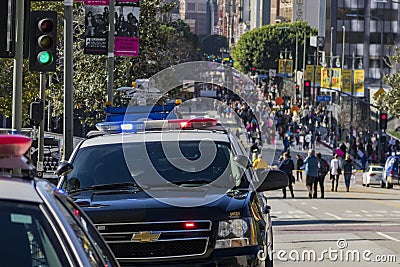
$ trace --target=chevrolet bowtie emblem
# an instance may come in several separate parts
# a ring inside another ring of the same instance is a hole
[[[132,238],[131,239],[132,242],[151,242],[156,241],[159,239],[160,235],[160,233],[153,233],[145,231],[146,232],[142,232],[133,234]]]

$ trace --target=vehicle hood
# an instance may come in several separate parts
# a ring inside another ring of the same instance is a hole
[[[72,197],[90,217],[94,223],[131,222],[161,221],[172,220],[203,220],[213,218],[213,220],[229,219],[231,217],[230,213],[234,211],[236,215],[240,212],[240,216],[250,216],[247,208],[249,201],[251,192],[246,191],[232,191],[222,195],[208,195],[201,198],[199,197],[182,196],[178,199],[179,203],[183,203],[187,206],[180,206],[168,204],[175,199],[168,197],[168,203],[164,202],[167,200],[161,198],[157,199],[150,196],[144,191],[116,194],[115,193],[109,194],[100,193],[96,191],[86,191]],[[202,205],[201,203],[207,203]]]

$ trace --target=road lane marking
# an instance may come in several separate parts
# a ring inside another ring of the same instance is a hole
[[[376,232],[377,234],[382,236],[388,239],[393,241],[400,242],[400,240],[391,236],[388,235],[381,232]]]
[[[344,220],[342,218],[333,214],[326,212],[325,214],[333,217],[340,220]]]

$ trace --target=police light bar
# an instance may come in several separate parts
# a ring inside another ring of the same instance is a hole
[[[115,133],[132,133],[155,130],[176,130],[183,129],[181,130],[196,129],[209,129],[216,126],[218,122],[214,119],[210,118],[196,118],[192,119],[187,119],[165,120],[157,120],[135,121],[113,122],[104,122],[96,124],[97,129],[102,132]]]
[[[14,135],[0,134],[0,169],[18,169],[31,170],[32,168],[28,163],[22,156],[31,146],[31,140],[29,137],[22,135]]]
[[[15,135],[0,134],[0,156],[3,157],[19,157],[23,155],[29,148],[31,146],[31,142],[32,142],[30,138],[26,136],[17,134]]]

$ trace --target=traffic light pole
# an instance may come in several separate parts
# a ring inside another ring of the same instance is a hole
[[[63,160],[68,160],[72,153],[73,149],[73,75],[73,9],[73,0],[64,0],[64,120],[63,143]]]
[[[42,110],[41,112],[43,115],[40,122],[39,126],[38,143],[38,152],[37,169],[37,173],[38,177],[43,177],[43,173],[44,169],[43,170],[44,152],[44,127],[45,123],[44,119],[45,103],[45,90],[46,85],[45,81],[46,77],[46,73],[44,72],[40,72],[40,87],[39,98],[43,101]]]
[[[15,54],[13,74],[13,94],[12,117],[12,129],[17,131],[21,131],[22,125],[22,94],[23,72],[23,58],[24,20],[29,18],[25,18],[20,14],[24,14],[24,1],[15,1],[16,9],[16,14],[18,14],[15,21],[16,23],[15,33],[16,37],[15,48]]]
[[[112,106],[113,98],[113,94],[114,72],[114,39],[115,27],[114,23],[115,13],[115,0],[110,0],[109,3],[109,22],[108,43],[108,57],[107,61],[108,73],[107,99],[108,103],[109,101]]]

